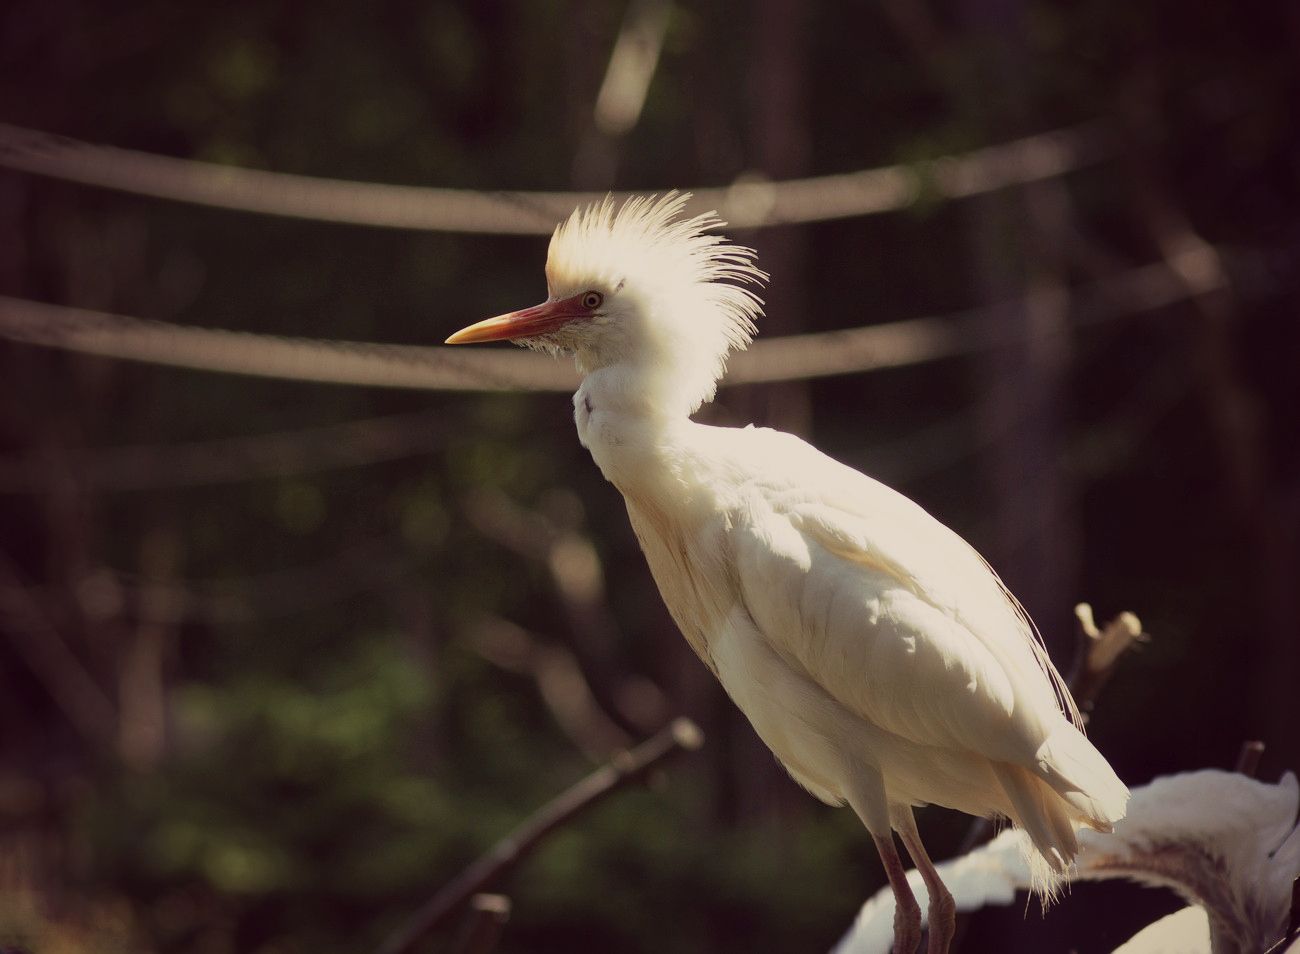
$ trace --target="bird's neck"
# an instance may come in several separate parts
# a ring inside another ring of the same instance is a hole
[[[690,449],[701,426],[690,420],[690,399],[672,391],[671,382],[630,366],[616,365],[588,373],[573,398],[575,421],[581,443],[587,447],[606,478],[628,496],[672,499],[680,496]]]
[[[623,495],[634,532],[667,605],[687,641],[708,666],[716,670],[709,642],[737,601],[730,577],[717,549],[701,543],[710,521],[724,511],[729,487],[726,445],[732,429],[709,427],[692,421],[684,403],[671,413],[672,401],[653,393],[654,383],[608,369],[589,374],[574,396],[575,418],[580,438],[605,476]]]

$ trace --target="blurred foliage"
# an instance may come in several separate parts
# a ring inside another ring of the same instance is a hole
[[[497,837],[592,767],[527,665],[507,666],[482,648],[484,627],[499,621],[621,677],[627,712],[687,713],[704,724],[709,744],[643,790],[627,791],[553,836],[505,887],[516,903],[500,951],[799,951],[827,949],[883,877],[860,825],[796,792],[680,642],[649,580],[618,498],[573,439],[567,397],[410,394],[238,378],[110,362],[0,343],[0,450],[44,455],[41,493],[0,495],[0,546],[96,683],[123,709],[157,700],[162,715],[139,717],[140,742],[115,748],[83,739],[10,641],[0,638],[0,940],[38,952],[354,952],[374,944]],[[585,183],[573,170],[623,7],[575,0],[393,3],[88,4],[79,0],[12,0],[0,14],[0,120],[130,148],[309,175],[472,188],[655,187],[721,183],[763,166],[760,17],[800,9],[791,38],[804,93],[783,134],[803,141],[809,172],[843,171],[957,151],[1098,116],[1129,120],[1143,93],[1164,185],[1207,241],[1264,255],[1272,289],[1243,302],[1228,340],[1258,419],[1280,521],[1295,520],[1297,355],[1294,14],[1275,4],[1015,4],[1014,57],[969,20],[992,3],[890,4],[929,16],[946,41],[924,49],[880,9],[829,4],[676,5],[641,123],[619,144],[614,182]],[[1195,310],[1183,304],[1140,319],[1079,330],[1060,387],[1076,541],[1045,541],[1039,550],[1078,564],[1067,597],[1138,612],[1156,639],[1109,688],[1092,731],[1127,779],[1230,761],[1243,737],[1267,735],[1276,768],[1296,767],[1297,738],[1255,684],[1267,662],[1258,634],[1294,624],[1264,606],[1247,521],[1233,508],[1213,429],[1214,399],[1199,391]],[[361,340],[432,344],[463,323],[543,296],[540,240],[406,233],[257,217],[124,196],[0,172],[0,292],[203,326]],[[954,361],[806,386],[817,443],[839,458],[892,481],[985,549],[997,547],[982,456],[992,443],[967,416],[980,384],[974,361]],[[773,284],[799,307],[783,327],[821,330],[969,307],[981,280],[969,204],[924,202],[908,212],[797,229],[805,250]],[[291,468],[277,478],[101,492],[77,463],[97,449],[261,434],[428,408],[441,447],[358,468]],[[603,566],[611,628],[585,646],[543,559],[525,558],[475,522],[466,503],[488,491],[592,540]],[[1123,264],[1153,260],[1156,251],[1132,213],[1141,182],[1123,160],[1069,178],[1070,215],[1089,242]],[[1054,915],[1078,951],[1106,950],[1123,937],[1088,928],[1085,911]],[[966,822],[938,811],[922,818],[934,856],[957,851]],[[1183,389],[1149,421],[1138,404],[1141,382],[1168,371]],[[744,424],[763,395],[725,390],[710,419]],[[1030,605],[1062,652],[1070,605]],[[742,236],[775,258],[791,229]],[[1014,58],[1012,93],[980,71]],[[1105,900],[1116,925],[1139,916]]]

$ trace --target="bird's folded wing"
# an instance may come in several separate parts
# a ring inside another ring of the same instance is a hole
[[[962,540],[907,499],[850,470],[868,496],[850,510],[803,486],[796,495],[767,491],[746,509],[750,517],[734,527],[734,545],[744,599],[753,619],[774,649],[850,710],[878,727],[919,744],[974,752],[996,760],[1033,765],[1036,751],[1062,720],[1051,680],[1034,648],[1033,638],[991,571]],[[861,507],[878,511],[870,516],[856,511]]]

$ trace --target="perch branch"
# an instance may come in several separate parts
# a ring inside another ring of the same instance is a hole
[[[615,791],[642,779],[654,768],[671,756],[701,748],[704,735],[692,721],[679,717],[664,729],[633,749],[622,753],[544,806],[446,885],[377,948],[376,954],[406,954],[473,896],[490,888],[498,882],[539,844],[546,836]]]

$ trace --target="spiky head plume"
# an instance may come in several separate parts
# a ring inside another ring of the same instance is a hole
[[[643,376],[685,396],[691,411],[712,397],[730,351],[744,349],[756,332],[755,321],[762,313],[762,302],[751,286],[761,286],[768,276],[757,266],[755,252],[710,231],[725,225],[714,212],[683,217],[689,193],[672,192],[658,197],[633,197],[618,205],[610,198],[577,210],[557,228],[551,240],[546,269],[551,298],[563,298],[593,289],[605,297],[602,315],[544,344],[573,351],[584,373],[622,362],[639,368]]]

